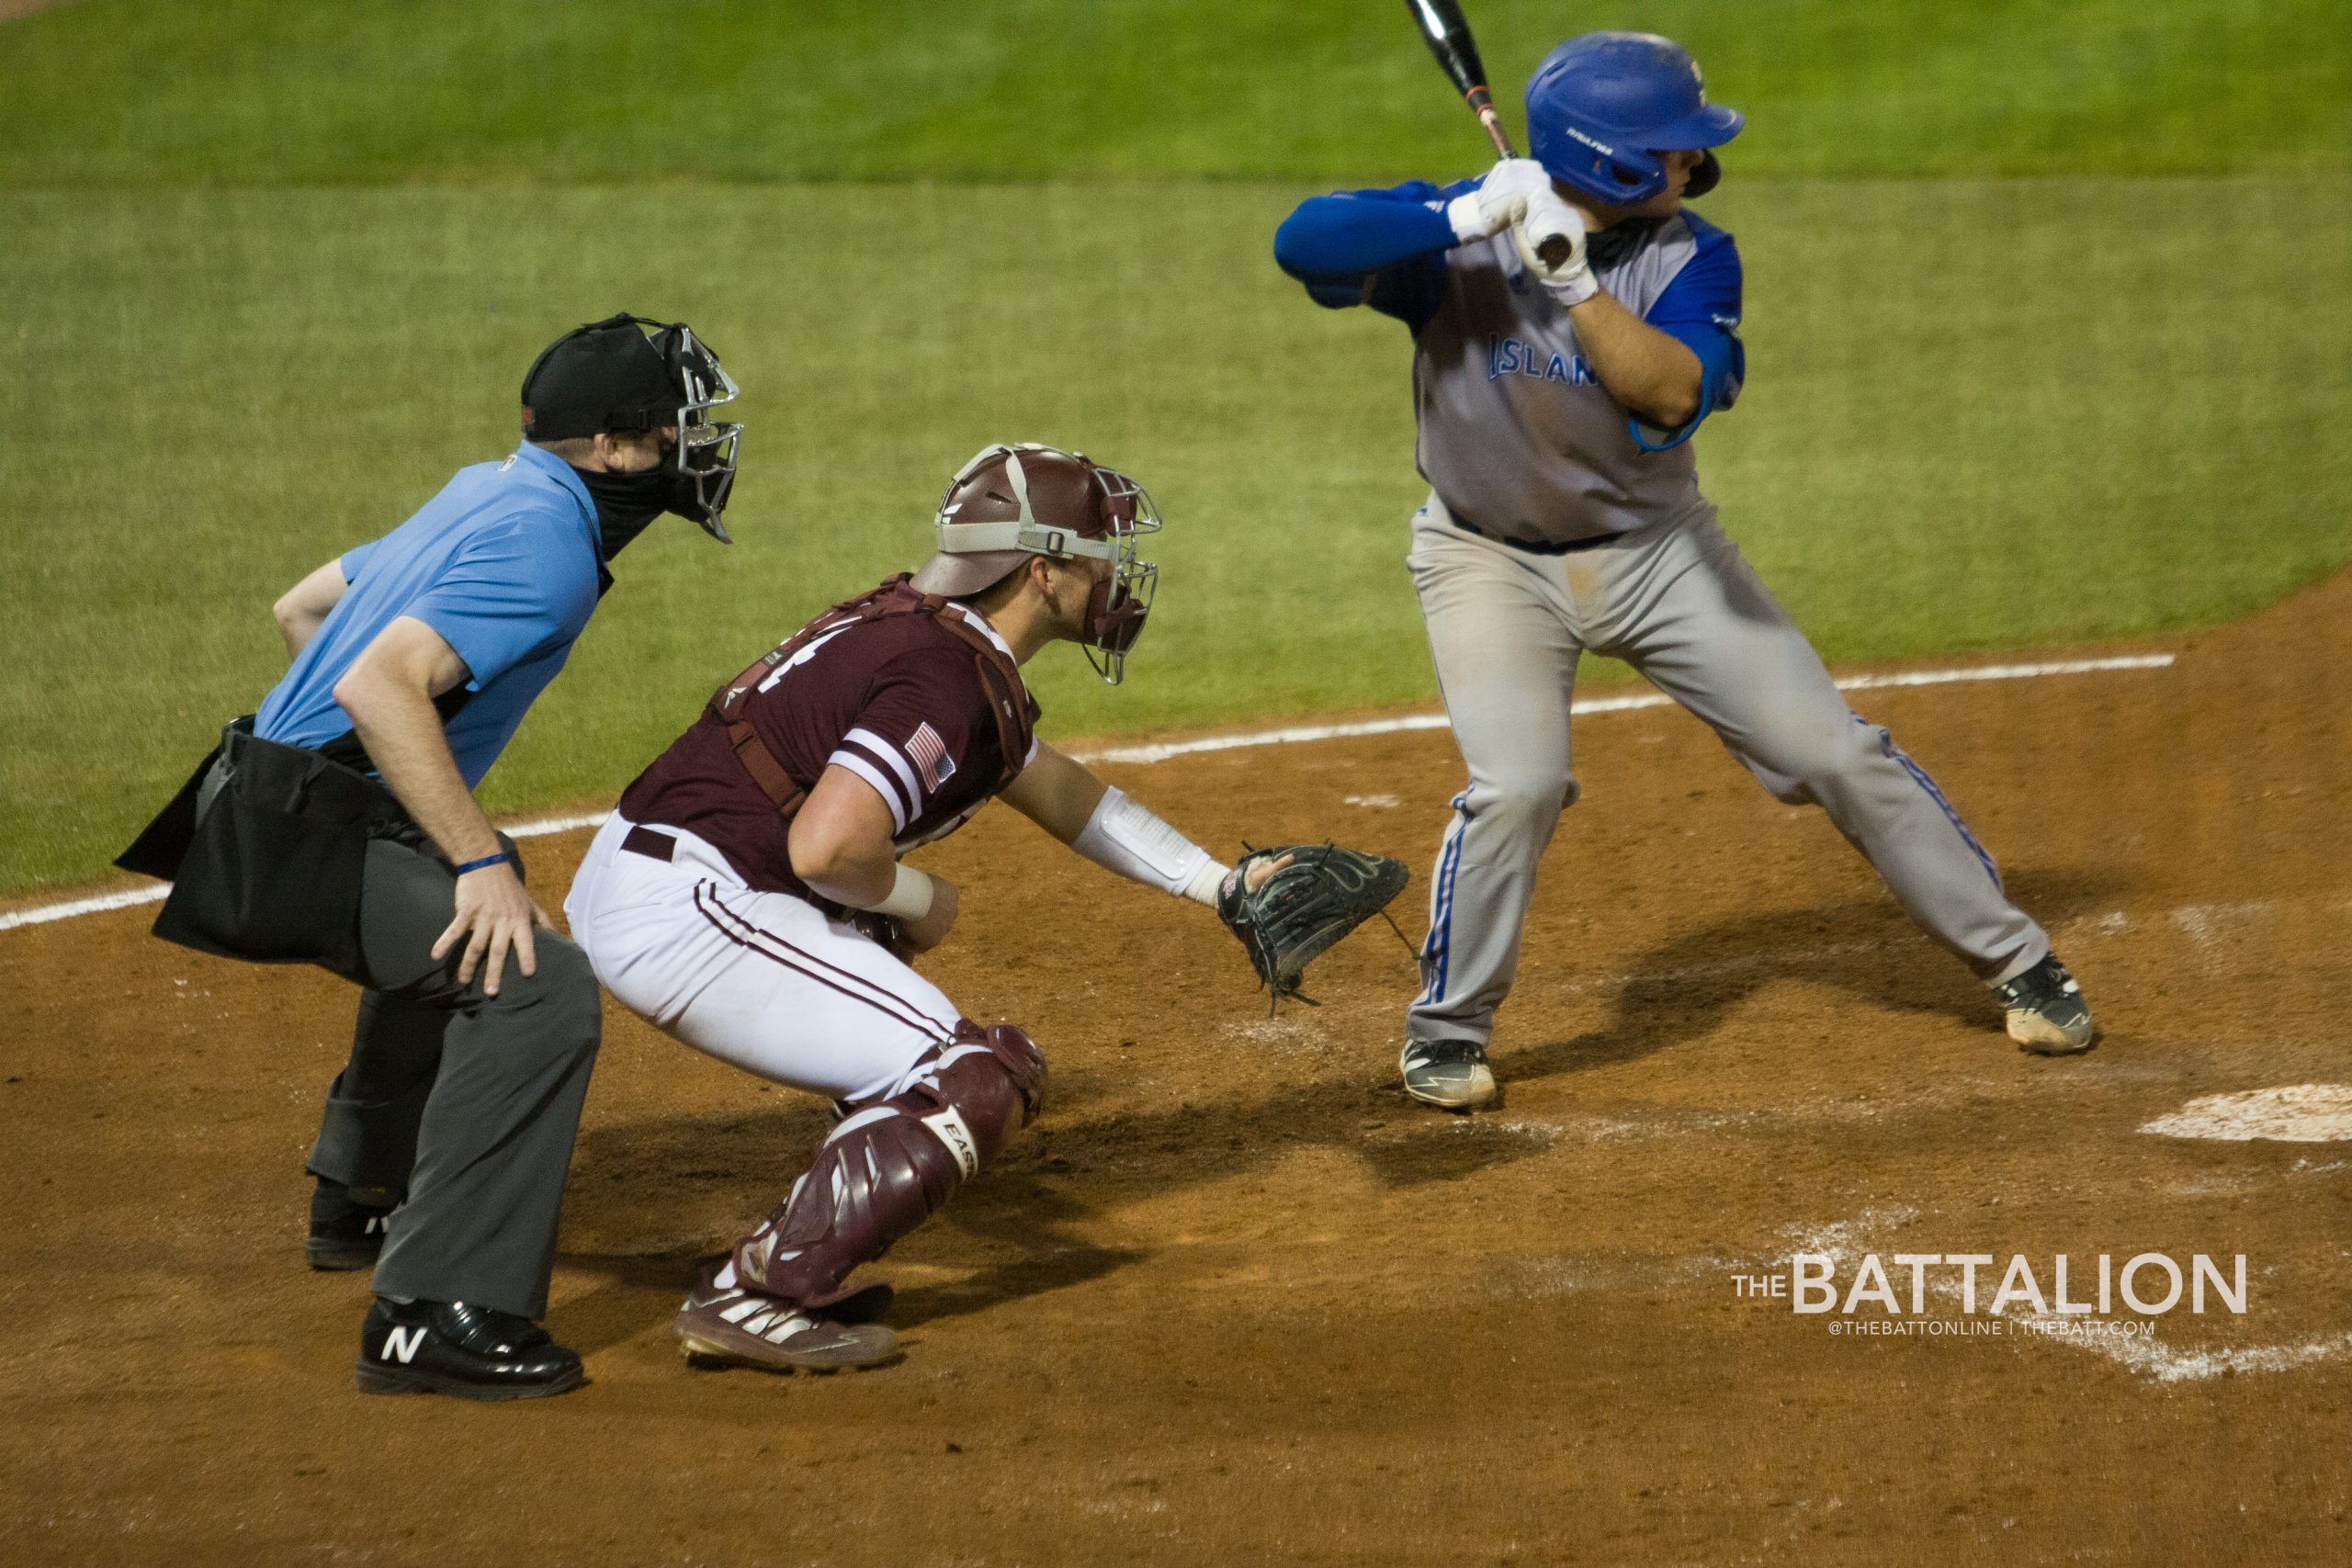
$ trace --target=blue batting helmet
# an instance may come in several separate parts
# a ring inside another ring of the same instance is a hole
[[[1529,82],[1525,104],[1531,153],[1553,177],[1603,203],[1630,207],[1667,189],[1667,173],[1656,152],[1711,149],[1733,140],[1745,121],[1740,112],[1707,101],[1698,66],[1688,52],[1662,36],[1631,31],[1599,31],[1570,39],[1545,57]],[[1703,195],[1720,177],[1720,167],[1711,151],[1686,187],[1687,196]]]

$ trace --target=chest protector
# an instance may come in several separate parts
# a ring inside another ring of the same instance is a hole
[[[760,737],[746,715],[747,704],[765,680],[814,641],[854,624],[899,615],[926,615],[971,649],[979,679],[996,725],[1002,769],[989,793],[1002,791],[1021,771],[1033,743],[1035,716],[1015,661],[950,600],[915,590],[902,572],[865,594],[833,606],[750,666],[714,694],[706,712],[725,727],[733,750],[746,771],[787,822],[797,812],[816,781],[797,779]]]

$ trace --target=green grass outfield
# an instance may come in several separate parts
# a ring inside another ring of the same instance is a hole
[[[1387,321],[1314,309],[1266,258],[1271,229],[1299,195],[1337,183],[1474,168],[1482,144],[1388,0],[814,1],[785,8],[734,0],[85,0],[0,28],[0,894],[90,880],[231,715],[250,708],[283,666],[268,602],[320,560],[395,525],[460,465],[508,450],[520,370],[555,331],[620,307],[692,318],[741,377],[749,431],[731,551],[673,520],[620,559],[619,587],[483,792],[505,812],[609,795],[686,721],[713,684],[819,605],[916,560],[944,476],[985,440],[1032,437],[1080,446],[1145,478],[1168,513],[1161,604],[1125,688],[1103,689],[1067,649],[1040,661],[1048,734],[1068,737],[1429,700],[1431,682],[1401,557],[1413,480],[1405,336]],[[1652,25],[1694,44],[1718,93],[1753,117],[1707,211],[1739,232],[1748,269],[1749,392],[1701,436],[1702,479],[1731,528],[1834,660],[2010,648],[2190,628],[2246,612],[2351,559],[2352,51],[2338,3],[1679,2],[1580,8],[1577,25]],[[1498,83],[1520,81],[1561,24],[1533,0],[1476,0],[1471,8]]]
[[[1408,175],[1484,145],[1392,0],[85,0],[13,27],[0,59],[0,184],[354,183],[407,180],[614,183],[659,178],[803,179]],[[1634,25],[1672,34],[1695,51],[1714,91],[1752,116],[1736,164],[1751,175],[1861,176],[2280,172],[2344,167],[2352,147],[2352,36],[2341,0],[1471,0],[1466,6],[1505,105],[1566,29]]]

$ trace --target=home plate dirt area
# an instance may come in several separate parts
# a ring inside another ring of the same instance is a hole
[[[707,1062],[614,1009],[574,1168],[550,1327],[587,1356],[587,1390],[524,1406],[362,1397],[350,1376],[368,1280],[303,1269],[304,1151],[349,1030],[349,988],[313,971],[254,971],[159,944],[141,908],[2,931],[7,1138],[0,1142],[0,1450],[9,1488],[6,1562],[480,1563],[2321,1563],[2352,1562],[2352,578],[2338,577],[2243,625],[2157,645],[2168,666],[1855,693],[1962,808],[2084,984],[2105,1032],[2089,1056],[2044,1061],[2014,1049],[1985,991],[1914,928],[1820,815],[1771,801],[1679,709],[1602,712],[1577,720],[1583,794],[1546,863],[1522,975],[1495,1044],[1501,1107],[1455,1118],[1406,1101],[1394,1069],[1412,964],[1376,921],[1315,966],[1312,1007],[1269,1012],[1239,952],[1203,910],[1113,881],[1000,809],[920,860],[965,885],[965,924],[926,967],[973,1017],[1026,1024],[1054,1066],[1046,1115],[939,1219],[872,1271],[898,1284],[904,1359],[865,1374],[786,1378],[689,1370],[668,1329],[693,1265],[769,1208],[824,1130],[823,1106]],[[1418,938],[1426,871],[1462,770],[1446,734],[1425,730],[1103,764],[1104,773],[1216,847],[1329,836],[1406,858],[1417,877],[1396,913]],[[2052,1276],[2063,1254],[2076,1303],[2143,1253],[2200,1287],[2164,1312],[2069,1314]],[[585,833],[527,844],[533,886],[556,905]],[[1831,1274],[1835,1311],[1795,1311],[1802,1270]],[[2018,1258],[2044,1299],[1989,1301]],[[1965,1303],[1958,1269],[1897,1258],[1987,1258]]]

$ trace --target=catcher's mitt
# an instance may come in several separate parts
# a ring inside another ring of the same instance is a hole
[[[1385,907],[1404,887],[1410,874],[1398,860],[1328,844],[1268,848],[1249,852],[1223,882],[1217,901],[1218,917],[1244,945],[1259,978],[1277,1000],[1287,996],[1314,1004],[1298,988],[1306,965]],[[1288,856],[1292,863],[1272,873],[1253,892],[1248,888],[1248,874],[1254,864]]]

